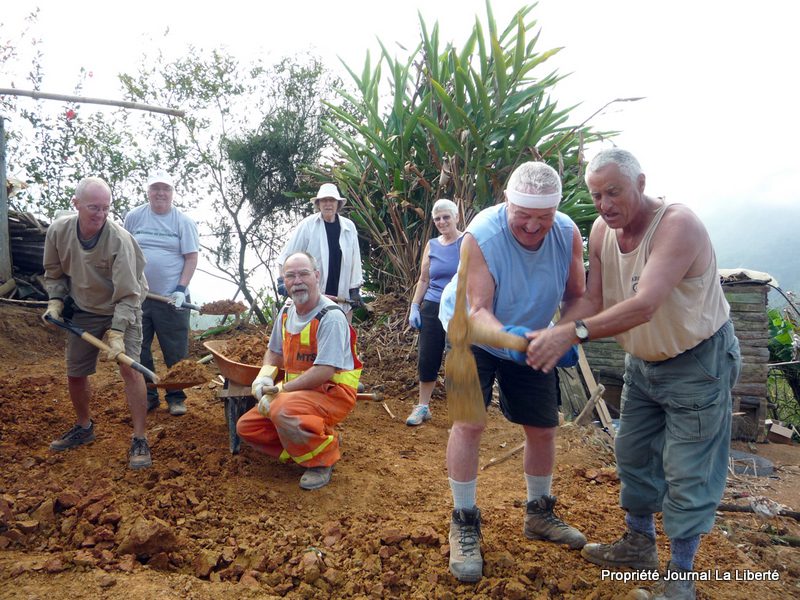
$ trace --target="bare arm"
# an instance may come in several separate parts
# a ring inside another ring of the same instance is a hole
[[[583,248],[582,237],[576,224],[573,233],[572,254],[568,276],[562,300],[562,311],[567,312],[584,296],[586,289],[586,276],[583,261]]]
[[[178,284],[187,288],[195,272],[198,262],[199,252],[191,252],[183,255],[184,259],[184,264],[178,283]]]
[[[493,312],[493,304],[495,288],[495,282],[489,270],[482,252],[475,239],[470,233],[466,233],[461,246],[466,246],[469,256],[469,264],[467,276],[467,295],[470,308],[470,315],[476,322],[481,323],[493,329],[502,328],[503,324],[496,318]]]
[[[420,275],[412,299],[412,303],[420,304],[421,303],[428,288],[430,280],[430,259],[429,255],[430,243],[428,242],[424,250],[420,270]]]

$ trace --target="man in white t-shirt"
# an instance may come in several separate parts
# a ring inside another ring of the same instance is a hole
[[[188,356],[188,339],[190,311],[182,306],[189,297],[188,286],[197,266],[199,247],[199,238],[196,223],[173,205],[174,184],[171,177],[166,171],[157,170],[147,180],[148,203],[134,208],[125,217],[124,226],[136,239],[146,258],[145,274],[149,283],[151,292],[171,298],[172,304],[146,298],[142,304],[143,316],[143,334],[141,356],[141,364],[154,371],[151,347],[154,335],[157,335],[165,363],[168,368]],[[168,390],[166,396],[170,414],[176,416],[185,414],[185,393],[181,390]],[[148,411],[156,409],[159,405],[158,390],[148,388]]]

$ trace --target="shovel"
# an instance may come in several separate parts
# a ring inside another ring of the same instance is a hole
[[[49,316],[44,317],[47,321],[76,335],[88,343],[103,351],[108,352],[112,349],[101,340],[77,326],[68,321],[61,321]],[[160,381],[157,375],[142,365],[123,353],[119,353],[115,358],[118,363],[126,365],[141,373],[152,382],[157,384]]]
[[[157,294],[150,292],[147,293],[147,298],[155,300],[169,304],[174,306],[173,300],[169,297]],[[189,302],[184,302],[181,308],[185,307],[192,310],[200,311],[200,306]]]

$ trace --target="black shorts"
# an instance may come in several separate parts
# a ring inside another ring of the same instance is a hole
[[[543,373],[528,366],[518,364],[512,361],[501,359],[478,347],[472,346],[472,351],[476,359],[478,374],[486,406],[490,405],[493,385],[496,377],[500,388],[500,407],[505,417],[510,421],[517,424],[538,427],[556,427],[558,423],[559,386],[555,369],[549,373]]]

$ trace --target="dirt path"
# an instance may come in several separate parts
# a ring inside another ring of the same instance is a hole
[[[74,422],[63,373],[62,334],[41,326],[37,311],[0,306],[0,598],[179,598],[202,599],[259,598],[624,598],[633,584],[601,580],[601,570],[583,560],[577,552],[523,538],[524,493],[520,455],[480,472],[478,498],[483,515],[484,578],[476,585],[459,584],[448,574],[447,537],[450,503],[444,458],[448,427],[444,403],[434,404],[434,420],[413,430],[402,422],[413,404],[413,393],[396,393],[408,387],[408,363],[403,371],[391,359],[392,349],[380,348],[387,367],[367,365],[367,383],[392,390],[386,402],[397,418],[392,420],[379,402],[361,402],[342,426],[344,455],[329,487],[306,493],[297,486],[301,471],[245,449],[238,456],[229,453],[222,405],[208,386],[188,390],[188,415],[171,418],[163,408],[147,420],[155,467],[140,473],[125,468],[131,428],[118,374],[111,364],[102,362],[93,382],[97,440],[90,446],[60,454],[48,453],[47,443]],[[764,523],[749,515],[724,513],[701,547],[696,568],[739,576],[776,569],[779,582],[709,581],[698,584],[698,598],[800,598],[800,550],[772,544],[773,535],[800,535],[799,523],[783,517]],[[621,533],[622,513],[617,506],[619,484],[613,474],[613,458],[592,431],[567,426],[560,431],[554,487],[561,515],[596,541],[611,541]],[[800,449],[785,447],[775,479],[738,478],[730,489],[750,490],[790,505],[797,504]],[[482,445],[482,464],[522,442],[522,433],[493,409]],[[150,538],[138,558],[130,553],[137,532]],[[669,553],[660,534],[662,564]],[[756,451],[767,456],[772,446],[759,446]]]

